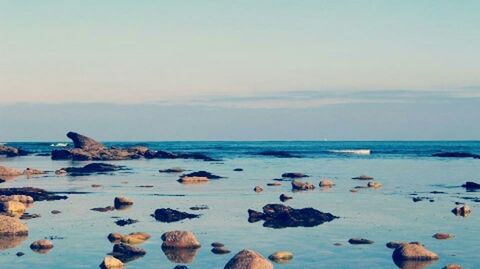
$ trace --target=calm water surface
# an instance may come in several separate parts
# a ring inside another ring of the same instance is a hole
[[[440,260],[425,268],[441,268],[448,263],[459,263],[464,268],[480,268],[478,256],[480,249],[480,203],[468,202],[473,212],[468,218],[454,216],[450,211],[457,202],[467,202],[462,197],[480,197],[479,193],[467,192],[459,186],[468,180],[480,182],[480,159],[442,159],[429,157],[432,152],[452,150],[475,152],[480,146],[478,142],[247,142],[220,142],[158,143],[146,142],[148,146],[160,149],[203,152],[223,159],[220,163],[188,160],[137,160],[112,162],[130,167],[132,172],[80,177],[57,177],[51,174],[47,177],[21,178],[3,183],[0,187],[30,186],[43,188],[52,191],[77,191],[90,193],[70,195],[68,200],[37,202],[27,212],[41,214],[42,217],[25,221],[29,227],[29,237],[16,247],[0,251],[0,268],[97,268],[105,255],[111,251],[113,246],[105,237],[112,232],[127,233],[141,231],[151,234],[152,238],[140,246],[148,252],[144,257],[128,263],[126,268],[173,268],[176,264],[167,259],[161,248],[161,233],[172,230],[192,230],[202,244],[189,268],[222,268],[235,253],[244,248],[253,248],[265,256],[279,250],[288,250],[294,253],[295,259],[286,264],[273,264],[278,268],[396,268],[391,258],[392,251],[384,246],[389,241],[420,241],[440,256]],[[341,217],[317,227],[276,229],[262,227],[262,222],[248,223],[247,209],[261,210],[266,203],[278,203],[281,192],[294,197],[285,203],[295,208],[312,207]],[[317,184],[323,178],[332,178],[337,184],[334,188],[292,193],[288,181],[279,187],[269,187],[265,185],[285,172],[301,172],[312,176],[306,180]],[[0,158],[0,164],[18,168],[32,167],[51,171],[68,166],[84,166],[85,162],[51,161],[48,157],[28,156],[17,158]],[[157,170],[180,166],[191,171],[204,170],[226,177],[203,185],[182,185],[177,182],[178,174],[160,174]],[[170,224],[157,222],[150,216],[155,209],[168,207],[190,212],[189,206],[208,205],[210,209],[196,212],[203,214],[200,218]],[[129,210],[102,213],[91,211],[90,208],[112,205],[115,196],[127,196],[136,202]],[[372,175],[384,186],[377,190],[363,189],[356,193],[348,191],[354,186],[367,184],[350,178],[362,174]],[[29,249],[30,242],[54,235],[54,249],[47,254],[37,254]],[[305,158],[280,158],[255,156],[255,152],[266,149],[285,150],[301,155]],[[328,153],[329,149],[357,149],[372,148],[371,156],[349,156]],[[216,241],[223,242],[233,253],[225,255],[216,255],[210,252],[210,243]],[[353,237],[364,237],[376,242],[371,245],[352,246],[346,241]],[[49,151],[49,144],[23,143],[22,147],[39,152]],[[114,223],[116,216],[140,220],[136,224],[120,227]],[[446,232],[456,235],[453,240],[437,240],[431,237],[435,232]],[[434,198],[434,202],[425,201],[413,203],[411,193]],[[264,193],[252,192],[255,185],[264,186]],[[103,188],[92,188],[90,184],[102,184]],[[20,258],[14,254],[20,251],[27,253]],[[52,215],[51,210],[60,210],[62,214]],[[444,194],[430,194],[431,190],[444,192]],[[139,185],[153,185],[153,188],[140,188]],[[234,172],[233,168],[243,168],[244,172]],[[338,241],[343,246],[333,246]]]

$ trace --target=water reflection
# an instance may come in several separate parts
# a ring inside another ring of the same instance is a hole
[[[163,251],[165,255],[171,262],[176,263],[188,264],[193,262],[197,254],[198,249],[184,249],[166,248],[162,247],[162,251]]]
[[[17,247],[19,245],[26,240],[28,236],[26,235],[22,236],[0,236],[0,250],[3,250]]]

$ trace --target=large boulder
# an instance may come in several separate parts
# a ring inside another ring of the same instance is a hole
[[[67,132],[67,137],[71,139],[73,142],[75,148],[78,148],[89,151],[94,150],[100,150],[105,148],[106,147],[102,144],[89,137],[79,134],[75,132]]]
[[[421,261],[436,260],[440,257],[435,253],[427,249],[419,243],[406,243],[408,244],[403,244],[394,250],[393,255],[394,260],[401,261],[406,260],[417,261]]]
[[[172,231],[164,233],[161,237],[162,241],[163,241],[162,248],[179,248],[194,249],[202,247],[200,243],[197,239],[193,233],[189,231],[180,231],[176,230],[178,231]]]
[[[28,235],[28,227],[19,220],[16,218],[5,216],[0,215],[0,237],[5,236],[24,236]]]
[[[244,249],[236,254],[225,266],[224,269],[273,269],[272,263],[266,259],[260,254],[252,250]]]
[[[263,207],[263,212],[259,212],[251,209],[248,210],[249,217],[248,222],[254,222],[264,220],[263,227],[275,228],[298,227],[313,227],[336,219],[337,217],[329,213],[324,213],[312,208],[295,209],[285,205],[279,204],[268,204]]]
[[[9,177],[13,177],[22,175],[23,173],[22,171],[12,168],[4,166],[0,166],[0,176]]]

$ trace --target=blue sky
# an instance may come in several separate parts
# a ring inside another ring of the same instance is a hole
[[[0,0],[0,91],[1,121],[26,126],[35,125],[28,117],[16,122],[10,122],[12,116],[5,111],[17,111],[27,104],[54,111],[73,103],[85,107],[82,113],[93,119],[99,116],[85,108],[102,102],[105,113],[117,105],[134,106],[143,112],[155,107],[161,112],[173,106],[190,113],[192,119],[199,110],[217,109],[236,113],[221,113],[238,119],[237,125],[249,128],[249,121],[243,116],[259,110],[275,111],[258,126],[258,135],[239,130],[239,139],[325,138],[323,133],[272,133],[260,129],[270,121],[287,125],[292,124],[282,113],[304,115],[298,111],[304,111],[324,123],[323,116],[314,114],[343,108],[340,114],[328,114],[333,117],[345,115],[345,126],[356,124],[352,113],[366,113],[369,107],[376,107],[380,115],[401,125],[401,109],[392,115],[388,110],[393,105],[421,113],[420,117],[431,118],[440,111],[433,107],[442,105],[456,111],[454,117],[444,117],[441,125],[452,126],[470,117],[464,113],[480,112],[468,110],[480,98],[480,15],[480,1],[470,1],[201,1],[14,1]],[[478,129],[464,127],[441,133],[443,126],[435,126],[437,132],[429,134],[432,139],[465,138],[478,138]],[[423,139],[429,136],[400,133],[393,137],[390,130],[380,130],[378,134],[360,136],[365,139],[415,138]],[[232,134],[191,135],[184,139],[219,139],[236,136]],[[12,139],[25,134],[6,132],[4,124],[0,124],[0,140]],[[182,130],[183,118],[179,116],[170,128]],[[100,132],[94,123],[90,129],[85,126],[86,132]],[[175,135],[159,135],[159,139],[175,139]],[[35,139],[36,130],[28,130],[31,139]],[[363,121],[366,131],[373,122]],[[215,121],[230,121],[226,116]],[[135,139],[149,138],[140,134]],[[114,134],[105,134],[106,140]]]

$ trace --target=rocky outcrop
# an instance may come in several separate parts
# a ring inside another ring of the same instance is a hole
[[[44,201],[59,200],[63,200],[69,198],[66,196],[60,195],[54,194],[56,193],[49,192],[43,189],[30,187],[24,187],[20,188],[0,188],[0,195],[10,196],[13,195],[19,195],[30,196],[33,200],[34,201]]]
[[[261,220],[265,221],[263,225],[264,227],[275,228],[298,227],[313,227],[333,220],[337,217],[329,213],[324,213],[315,209],[311,208],[295,209],[285,205],[279,204],[268,204],[263,207],[263,212],[259,212],[251,209],[248,210],[249,217],[248,222],[256,222]]]
[[[137,247],[122,243],[118,244],[114,244],[112,252],[111,255],[117,259],[125,263],[126,262],[134,260],[143,256],[147,253],[146,252],[145,250],[139,247]]]
[[[28,227],[19,220],[16,218],[5,216],[0,215],[0,237],[7,236],[24,236],[28,235]]]
[[[312,184],[307,182],[302,182],[298,180],[295,180],[291,182],[292,188],[292,190],[296,191],[307,190],[312,190],[316,187]]]
[[[273,269],[273,265],[266,259],[260,254],[252,250],[244,249],[236,254],[225,266],[224,269]]]
[[[0,146],[0,156],[12,157],[23,156],[30,154],[29,152],[24,150],[20,148],[16,148],[11,146],[1,145]]]
[[[480,189],[480,185],[479,183],[471,182],[467,181],[466,183],[461,186],[465,188],[468,190],[475,190]]]
[[[394,250],[392,257],[395,259],[393,260],[402,261],[409,260],[413,261],[417,261],[436,260],[440,257],[435,253],[427,249],[419,243],[406,243],[408,244],[403,244]]]
[[[51,158],[54,160],[86,160],[103,161],[124,160],[144,158],[151,159],[157,158],[158,159],[192,159],[208,161],[217,161],[215,159],[200,153],[190,153],[180,152],[180,153],[164,151],[156,151],[143,147],[117,148],[115,147],[107,148],[102,144],[91,138],[74,132],[70,132],[66,135],[73,141],[74,148],[58,149],[54,149],[51,154]]]
[[[84,176],[94,174],[102,174],[111,173],[117,171],[121,171],[128,170],[125,166],[121,166],[105,163],[91,163],[82,167],[72,167],[62,168],[59,170],[65,171],[68,175],[73,176]]]
[[[163,242],[162,244],[162,248],[186,249],[196,249],[201,247],[200,243],[192,232],[188,231],[172,231],[162,234],[161,238]]]
[[[159,208],[161,209],[156,209],[153,215],[156,220],[162,222],[171,223],[169,222],[174,222],[186,219],[198,218],[200,215],[183,212],[168,208]]]

